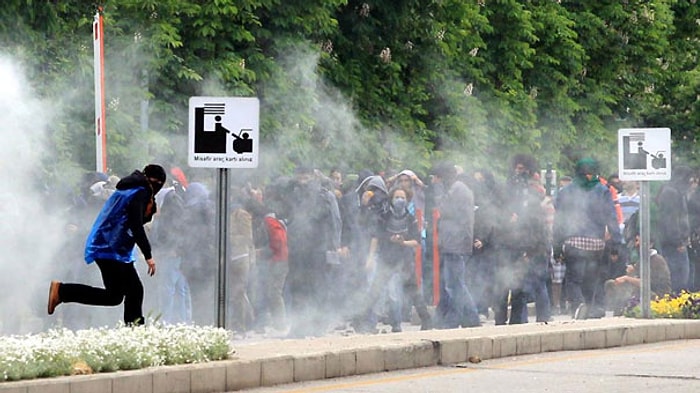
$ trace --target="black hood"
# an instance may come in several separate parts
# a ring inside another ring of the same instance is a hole
[[[144,187],[150,191],[152,191],[151,187],[145,175],[139,170],[136,170],[127,176],[122,178],[117,184],[116,187],[117,190],[124,190],[131,189],[139,187]]]
[[[382,177],[377,175],[373,175],[364,179],[356,189],[357,194],[361,194],[365,191],[371,188],[374,190],[380,191],[384,196],[388,196],[388,190],[384,181]]]
[[[684,193],[688,191],[690,187],[690,180],[693,176],[693,172],[691,168],[682,165],[672,169],[672,176],[670,182],[672,186],[682,193]]]

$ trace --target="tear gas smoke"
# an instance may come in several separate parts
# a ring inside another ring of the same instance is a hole
[[[43,201],[52,191],[52,185],[37,185],[42,156],[46,150],[46,135],[52,112],[61,110],[35,98],[18,65],[9,59],[0,57],[0,107],[6,115],[0,126],[0,166],[6,175],[0,195],[1,240],[5,257],[0,264],[0,283],[7,294],[0,301],[0,333],[27,333],[58,325],[75,329],[116,324],[121,319],[122,305],[111,308],[61,304],[52,318],[46,316],[46,292],[51,278],[103,287],[97,266],[85,266],[82,255],[85,238],[101,204],[83,209],[57,212],[44,209]],[[232,184],[237,187],[252,179],[269,180],[277,176],[292,163],[309,165],[326,173],[331,168],[344,168],[357,172],[371,162],[384,162],[394,170],[415,169],[419,157],[425,157],[426,152],[417,150],[417,145],[388,125],[379,133],[364,128],[353,110],[353,103],[322,79],[317,72],[318,54],[306,45],[293,47],[281,59],[284,75],[297,86],[293,92],[271,89],[266,90],[265,103],[271,111],[290,114],[285,130],[277,135],[266,135],[265,144],[261,144],[261,167],[254,171],[232,171]],[[154,247],[154,256],[159,265],[159,273],[153,278],[147,277],[140,255],[136,265],[145,286],[144,314],[155,318],[163,315],[166,301],[182,294],[167,292],[176,288],[184,290],[188,284],[193,295],[191,308],[195,324],[213,324],[216,319],[216,270],[217,256],[211,237],[193,246],[191,252],[209,268],[200,270],[195,261],[187,258],[173,258],[172,249]],[[333,299],[342,299],[343,308],[326,307],[322,310],[307,310],[310,315],[288,315],[294,320],[324,320],[331,326],[342,323],[364,306],[357,303],[359,288],[343,287],[333,280],[327,291],[335,291]],[[170,157],[166,165],[186,161],[185,135],[179,138],[167,135],[175,154],[155,152],[156,157]],[[183,168],[189,176],[205,183],[213,201],[213,172]],[[174,243],[185,243],[192,240],[194,227],[172,228]],[[200,94],[204,96],[222,95],[224,88],[207,79]],[[348,162],[336,161],[322,153],[329,147]],[[214,230],[214,221],[202,222],[210,235]],[[251,263],[250,280],[256,280],[257,268]],[[156,129],[163,119],[152,119],[150,129]],[[175,272],[168,263],[180,264],[180,270],[189,273]],[[468,155],[454,159],[461,164],[467,162]],[[363,261],[367,256],[359,252],[355,257]],[[470,110],[483,116],[482,107]],[[257,302],[250,283],[252,304]],[[238,255],[237,250],[229,250],[229,256]],[[228,318],[227,328],[236,323]],[[227,315],[234,313],[229,303]],[[445,141],[446,146],[452,146],[453,141]],[[382,146],[371,151],[368,146]],[[173,283],[184,278],[189,282]]]
[[[0,189],[0,245],[3,255],[0,265],[0,285],[3,289],[3,295],[0,299],[0,333],[23,333],[40,331],[44,326],[45,303],[48,278],[62,261],[57,254],[63,229],[57,216],[44,208],[45,190],[41,181],[42,169],[41,165],[45,152],[47,126],[51,120],[53,108],[32,96],[29,84],[17,63],[7,56],[0,54],[0,110],[3,114],[3,120],[0,124],[0,166],[4,174]]]

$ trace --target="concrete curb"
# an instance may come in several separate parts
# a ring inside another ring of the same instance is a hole
[[[595,320],[444,330],[420,331],[378,335],[364,335],[294,340],[272,340],[238,346],[234,359],[223,361],[192,365],[153,367],[142,370],[0,383],[0,393],[135,393],[203,393],[239,390],[296,382],[466,362],[472,356],[489,359],[557,351],[597,349],[650,343],[669,340],[700,339],[700,320],[641,320],[621,318],[606,318]]]

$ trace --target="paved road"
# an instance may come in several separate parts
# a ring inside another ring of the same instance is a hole
[[[549,353],[527,356],[504,358],[447,367],[435,367],[295,384],[249,390],[248,393],[305,393],[318,392],[377,393],[381,392],[422,393],[478,392],[499,393],[539,393],[543,392],[570,393],[606,392],[635,393],[649,392],[660,393],[695,392],[700,391],[700,340],[685,340],[599,350]]]

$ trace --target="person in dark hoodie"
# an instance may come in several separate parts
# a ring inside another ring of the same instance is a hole
[[[290,191],[285,197],[287,206],[291,207],[287,213],[288,255],[289,270],[287,278],[287,286],[291,300],[289,317],[290,326],[288,337],[297,338],[323,335],[331,321],[331,312],[336,311],[329,307],[328,298],[329,292],[334,289],[328,275],[329,266],[336,263],[333,257],[337,257],[341,251],[340,239],[342,224],[336,196],[324,186],[323,181],[312,168],[300,165],[296,168]]]
[[[440,297],[436,311],[441,329],[451,329],[459,327],[475,327],[481,325],[477,309],[470,291],[466,283],[466,276],[465,272],[467,260],[472,257],[473,247],[474,210],[474,195],[467,185],[458,179],[457,167],[453,163],[445,161],[437,163],[433,168],[432,186],[435,190],[435,199],[439,214],[437,222],[440,269]]]
[[[678,293],[683,290],[687,290],[690,276],[690,267],[687,247],[690,239],[690,231],[687,200],[687,194],[691,185],[692,171],[689,167],[681,165],[673,168],[670,181],[663,185],[656,197],[657,213],[657,220],[655,232],[655,236],[658,241],[660,253],[667,261],[671,276],[671,283],[673,292]]]
[[[179,245],[182,256],[182,271],[190,286],[192,303],[192,319],[195,324],[202,325],[212,325],[216,323],[216,305],[217,291],[216,281],[218,266],[216,256],[215,234],[216,222],[216,209],[206,185],[200,182],[191,182],[184,193],[184,210],[182,216],[183,226],[185,235],[181,240]]]
[[[77,303],[89,305],[114,306],[124,302],[124,323],[131,325],[140,325],[144,323],[142,308],[144,289],[134,265],[135,259],[135,244],[140,248],[148,266],[148,275],[153,276],[157,270],[151,251],[151,246],[143,225],[150,221],[156,212],[155,196],[162,187],[166,179],[166,173],[160,165],[150,164],[141,171],[135,171],[118,182],[116,190],[103,206],[93,225],[85,246],[85,261],[89,264],[96,262],[101,272],[105,288],[98,288],[76,283],[63,283],[53,280],[50,285],[47,310],[49,315],[53,314],[56,307],[62,303]]]
[[[603,257],[607,235],[612,240],[612,244],[621,244],[621,237],[613,200],[609,188],[601,183],[598,178],[599,168],[597,160],[590,158],[583,158],[576,163],[574,181],[559,192],[555,202],[556,211],[553,226],[554,255],[566,264],[565,280],[568,297],[572,303],[573,317],[577,319],[598,318],[604,316],[604,289],[603,285],[607,267]]]
[[[411,196],[410,192],[395,186],[389,193],[389,207],[380,217],[379,225],[371,229],[372,237],[366,263],[367,270],[372,270],[376,266],[377,272],[367,293],[361,304],[364,308],[361,316],[369,316],[382,291],[388,289],[387,286],[395,273],[399,276],[402,292],[409,296],[421,320],[421,330],[427,330],[432,328],[432,321],[425,302],[417,286],[414,264],[414,252],[419,245],[420,233],[415,216],[411,215],[407,207],[407,203]],[[401,320],[398,312],[393,312],[389,317],[393,332],[401,332]],[[374,326],[363,326],[364,331],[374,331]],[[360,315],[357,320],[363,319]],[[374,322],[372,318],[367,319]]]

